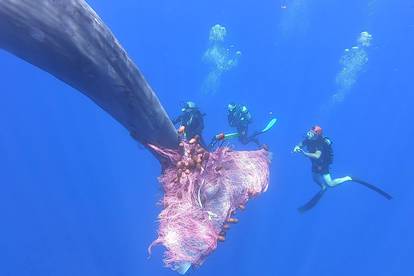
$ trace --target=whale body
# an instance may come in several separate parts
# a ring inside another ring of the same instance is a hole
[[[46,71],[84,94],[112,116],[128,130],[133,138],[145,145],[154,144],[166,148],[176,148],[178,144],[178,137],[175,129],[156,95],[147,82],[137,67],[130,58],[110,30],[88,4],[82,0],[0,0],[0,47],[22,59]]]

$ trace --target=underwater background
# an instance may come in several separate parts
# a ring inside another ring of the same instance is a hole
[[[338,1],[327,0],[197,1],[136,0],[102,1],[87,1],[108,25],[144,74],[171,117],[178,115],[182,101],[194,100],[206,115],[205,140],[222,131],[231,131],[227,124],[226,107],[229,102],[246,103],[254,117],[253,129],[261,129],[273,115],[279,119],[276,127],[259,138],[273,151],[270,188],[266,193],[251,201],[244,212],[238,214],[240,222],[229,231],[227,238],[199,269],[192,271],[189,275],[318,275],[390,275],[413,276],[414,228],[414,153],[411,141],[414,135],[414,87],[413,82],[414,42],[414,2],[407,0],[360,0]],[[129,136],[126,130],[85,96],[33,66],[1,50],[0,153],[1,191],[0,196],[0,275],[38,276],[112,275],[178,275],[162,266],[163,248],[159,247],[148,260],[147,246],[156,238],[158,203],[163,193],[157,181],[160,171],[159,163]],[[292,153],[293,147],[313,124],[320,124],[334,143],[335,157],[332,176],[355,175],[374,183],[394,196],[391,202],[360,186],[347,183],[329,191],[314,209],[302,215],[296,210],[319,189],[312,181],[309,161]],[[226,38],[218,44],[211,40],[210,29],[217,24],[226,28]],[[215,63],[205,58],[206,51],[218,46],[227,54]],[[362,31],[371,34],[369,46],[357,41]],[[252,145],[244,146],[235,141],[236,149],[254,149]]]

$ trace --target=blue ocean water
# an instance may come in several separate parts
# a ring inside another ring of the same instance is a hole
[[[109,26],[144,74],[170,115],[178,115],[181,101],[194,100],[206,114],[206,138],[224,130],[228,131],[225,108],[229,100],[247,104],[254,117],[253,128],[262,128],[272,115],[280,119],[276,128],[261,137],[273,153],[271,182],[268,192],[250,202],[245,212],[239,214],[240,223],[231,229],[226,239],[198,270],[192,271],[190,275],[274,275],[307,276],[344,275],[413,276],[414,227],[413,152],[411,142],[414,131],[413,117],[414,5],[412,1],[369,0],[331,1],[327,0],[199,1],[130,0],[108,1],[90,0],[90,4]],[[119,124],[86,97],[42,71],[3,51],[0,55],[2,100],[0,104],[0,165],[2,189],[0,193],[0,275],[38,276],[109,275],[177,275],[162,266],[162,248],[157,249],[149,260],[146,247],[156,238],[158,206],[162,193],[156,178],[160,172],[159,164],[140,146],[136,144]],[[318,206],[302,216],[296,210],[319,189],[312,181],[309,162],[291,150],[312,124],[321,124],[334,143],[335,157],[333,176],[355,175],[373,182],[393,195],[394,199],[389,202],[357,184],[347,184],[328,191]],[[242,52],[238,65],[222,75],[220,86],[214,94],[203,94],[202,85],[210,69],[201,59],[209,44],[210,27],[219,23],[227,28],[226,41]],[[368,60],[357,74],[343,101],[332,104],[331,98],[339,88],[335,78],[343,68],[340,61],[345,49],[355,45],[362,30],[372,34],[372,43],[366,51]],[[237,149],[253,149],[235,142]]]

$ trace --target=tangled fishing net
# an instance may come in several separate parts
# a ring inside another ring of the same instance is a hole
[[[267,190],[269,178],[269,167],[270,163],[269,152],[265,150],[251,151],[234,151],[227,147],[220,148],[213,152],[208,152],[199,145],[195,138],[187,142],[181,142],[179,150],[162,149],[152,145],[149,146],[158,153],[168,159],[167,165],[159,179],[164,189],[164,196],[161,202],[164,208],[159,216],[159,224],[158,237],[151,245],[149,249],[150,253],[153,246],[161,244],[166,248],[164,259],[165,265],[183,274],[192,266],[199,266],[212,251],[216,249],[218,241],[223,241],[228,224],[237,222],[236,218],[231,217],[237,208],[243,208],[249,199]]]

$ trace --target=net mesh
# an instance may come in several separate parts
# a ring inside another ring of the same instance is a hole
[[[268,187],[269,178],[270,156],[269,152],[265,150],[251,151],[234,151],[227,147],[219,148],[213,152],[206,152],[194,139],[187,142],[181,142],[179,150],[162,149],[152,145],[149,147],[165,157],[168,161],[159,180],[164,190],[164,195],[161,201],[163,209],[158,218],[159,222],[158,238],[152,243],[149,249],[150,254],[153,246],[162,244],[166,249],[164,256],[164,262],[166,266],[174,269],[181,264],[185,263],[199,266],[212,251],[216,249],[218,239],[223,236],[228,222],[236,209],[245,205],[250,198],[266,191]]]

